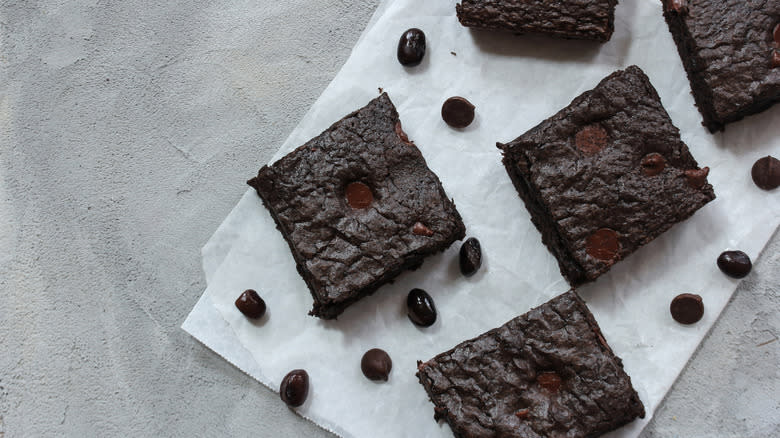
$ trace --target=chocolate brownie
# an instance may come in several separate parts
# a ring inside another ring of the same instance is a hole
[[[508,144],[497,143],[503,151],[503,162],[515,187],[531,215],[531,219],[541,233],[543,242],[558,260],[561,272],[572,286],[595,280],[619,260],[624,258],[715,198],[712,187],[706,180],[709,168],[700,169],[662,105],[657,93],[641,69],[632,66],[609,75],[593,89],[574,99],[570,105]]]
[[[712,133],[723,129],[725,124],[764,110],[780,100],[780,46],[778,26],[780,22],[780,2],[773,0],[663,0],[663,13],[677,47],[691,85],[696,104],[703,117],[703,123]]]
[[[618,0],[462,0],[456,7],[457,17],[463,26],[485,29],[510,31],[519,34],[541,34],[559,38],[596,40],[602,42],[608,41],[614,30],[614,11]]]
[[[418,362],[417,376],[435,406],[435,418],[447,421],[456,437],[523,437],[594,437],[615,429],[645,415],[644,407],[623,368],[621,359],[614,354],[605,340],[594,317],[576,292],[571,291],[557,297],[496,329],[464,342],[424,363]]]
[[[338,121],[322,133],[271,165],[262,167],[257,176],[248,181],[262,199],[290,247],[299,271],[315,300],[310,314],[326,319],[335,318],[348,306],[391,280],[405,270],[419,267],[426,256],[442,251],[455,241],[465,236],[465,227],[454,205],[447,196],[438,178],[428,167],[420,151],[401,129],[398,114],[388,95],[384,93],[364,107]]]

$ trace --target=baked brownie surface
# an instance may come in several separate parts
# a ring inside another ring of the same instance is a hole
[[[557,297],[496,329],[487,332],[423,363],[419,363],[417,376],[435,406],[435,418],[447,420],[456,437],[593,437],[617,428],[645,414],[643,405],[623,368],[621,360],[611,351],[586,305],[573,290]]]
[[[663,0],[664,15],[677,47],[689,79],[696,103],[703,117],[703,124],[712,132],[722,130],[725,124],[764,110],[780,100],[780,65],[773,64],[773,57],[777,55],[778,43],[773,35],[773,31],[780,22],[780,0]]]
[[[426,256],[443,250],[456,240],[465,237],[465,227],[454,205],[447,196],[438,178],[428,167],[418,148],[408,140],[401,127],[397,112],[387,94],[382,94],[363,108],[347,116],[316,137],[271,165],[262,167],[257,176],[248,182],[258,193],[291,248],[296,264],[314,299],[312,315],[327,319],[334,318],[350,304],[388,282],[405,270],[417,268]],[[366,190],[346,193],[353,183]],[[351,206],[347,196],[354,196]]]
[[[574,99],[570,105],[508,144],[497,143],[503,151],[503,162],[536,227],[541,231],[543,241],[557,259],[563,276],[574,286],[596,279],[618,261],[692,214],[715,197],[712,187],[706,182],[707,168],[700,169],[662,106],[658,95],[641,69],[632,65],[625,70],[615,72],[600,82],[598,86]]]
[[[457,17],[463,26],[478,28],[510,31],[521,34],[542,34],[560,38],[597,40],[603,42],[609,40],[614,30],[614,10],[618,0],[462,0],[456,7]]]

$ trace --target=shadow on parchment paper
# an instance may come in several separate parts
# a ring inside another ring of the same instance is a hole
[[[495,55],[511,57],[528,57],[552,61],[588,63],[598,54],[602,44],[594,41],[557,39],[549,37],[534,35],[517,35],[510,32],[495,31],[476,29],[469,29],[474,42],[480,50]]]
[[[416,287],[420,287],[430,294],[437,304],[437,296],[449,292],[454,284],[463,279],[458,267],[450,265],[444,278],[436,280],[436,287],[432,287],[424,280],[429,273],[427,269],[408,270],[403,272],[390,283],[382,286],[371,295],[364,297],[347,307],[343,313],[335,320],[318,320],[319,326],[327,330],[337,330],[343,333],[345,340],[359,339],[362,332],[371,333],[383,329],[385,320],[389,318],[409,321],[407,314],[406,302],[409,291]],[[440,253],[426,257],[422,266],[441,265],[443,258],[452,257],[451,253]],[[442,328],[442,321],[438,318],[432,326],[423,328],[415,326],[418,330],[435,336]]]
[[[769,142],[774,139],[780,138],[780,126],[777,122],[780,118],[780,104],[776,104],[760,113],[748,116],[741,120],[726,124],[724,131],[712,134],[714,142],[720,150],[728,150],[734,153],[743,154],[753,151],[756,147],[771,143]],[[756,159],[761,158],[756,155]]]

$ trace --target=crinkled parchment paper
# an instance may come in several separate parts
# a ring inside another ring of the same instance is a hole
[[[457,268],[458,243],[444,253],[427,259],[420,270],[402,274],[395,282],[349,308],[337,321],[323,321],[306,315],[313,302],[285,242],[255,192],[249,190],[202,251],[208,288],[182,327],[219,354],[275,391],[288,370],[306,368],[311,377],[310,397],[299,413],[344,437],[451,437],[448,426],[433,421],[433,407],[414,375],[417,363],[500,324],[569,289],[505,172],[494,143],[510,141],[559,110],[614,70],[637,63],[648,75],[699,164],[711,167],[710,178],[718,199],[620,263],[595,283],[580,289],[614,351],[622,358],[649,415],[612,434],[622,437],[637,436],[731,296],[738,283],[719,272],[714,260],[725,249],[739,248],[755,259],[780,221],[780,196],[756,188],[749,177],[752,163],[761,156],[780,153],[780,105],[728,127],[724,134],[711,135],[702,127],[682,65],[656,0],[623,1],[616,7],[616,32],[607,44],[517,36],[468,30],[457,23],[453,1],[396,0],[382,3],[348,61],[274,157],[278,159],[348,113],[366,104],[383,87],[397,107],[406,133],[414,140],[462,214],[469,236],[480,238],[485,256],[483,267],[475,277],[463,278]],[[435,297],[440,319],[431,328],[419,329],[407,320],[404,304],[408,290],[419,286]],[[398,36],[410,26],[425,30],[428,46],[422,65],[407,70],[394,59]],[[447,127],[440,118],[440,104],[453,94],[466,97],[478,107],[476,121],[463,131]],[[685,291],[704,296],[705,317],[693,326],[681,326],[671,319],[668,309],[671,298]],[[362,354],[374,346],[387,350],[394,361],[389,382],[376,384],[363,377],[359,365]],[[245,288],[257,289],[268,304],[269,314],[257,324],[246,320],[232,303]]]

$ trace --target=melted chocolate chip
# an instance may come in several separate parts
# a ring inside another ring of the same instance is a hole
[[[599,331],[596,331],[597,338],[599,342],[602,346],[608,350],[610,350],[606,341],[602,334],[599,329]]]
[[[775,68],[780,67],[780,51],[776,49],[773,52],[771,62],[772,68]]]
[[[368,379],[376,381],[379,380],[387,381],[390,372],[392,368],[392,361],[388,354],[382,349],[375,348],[367,351],[363,356],[361,362],[361,369],[363,373]]]
[[[540,373],[537,377],[537,381],[540,386],[545,389],[549,391],[554,393],[559,391],[562,381],[560,376],[557,373],[549,371],[551,372],[544,372]]]
[[[764,190],[772,190],[780,186],[780,160],[777,159],[771,156],[766,156],[756,161],[752,167],[751,171],[751,175],[754,182],[758,187]]]
[[[586,242],[586,252],[592,257],[604,262],[612,262],[617,258],[620,248],[617,234],[613,229],[603,228],[598,230],[589,237]]]
[[[479,241],[475,238],[471,237],[464,242],[460,248],[459,259],[460,270],[463,275],[468,277],[474,275],[480,267],[482,259],[481,248]]]
[[[432,298],[428,293],[421,289],[416,288],[411,290],[407,297],[407,307],[409,319],[415,324],[419,326],[428,327],[435,323],[437,316],[437,312]]]
[[[692,324],[699,321],[703,317],[704,308],[701,296],[694,294],[685,293],[677,296],[673,299],[670,305],[670,311],[673,318],[678,322],[682,324]]]
[[[705,167],[701,169],[690,169],[685,171],[684,174],[688,184],[695,189],[700,189],[706,184],[707,180],[707,176],[709,172],[709,167]]]
[[[518,418],[523,419],[524,419],[528,417],[530,413],[529,409],[519,409],[515,414]]]
[[[416,222],[414,225],[412,230],[413,234],[418,235],[424,236],[428,237],[433,236],[434,232],[429,228],[420,222]]]
[[[425,34],[422,30],[415,28],[411,28],[404,32],[400,38],[397,50],[397,57],[399,62],[405,66],[415,66],[420,64],[424,56],[426,48]]]
[[[474,119],[475,106],[466,99],[465,98],[456,96],[448,98],[443,104],[441,110],[441,115],[444,121],[450,126],[456,128],[464,128],[470,125]]]
[[[597,124],[585,126],[575,134],[575,146],[585,154],[588,155],[592,155],[600,151],[607,145],[608,135],[604,128]]]
[[[665,166],[665,160],[663,156],[657,153],[650,153],[645,156],[641,161],[641,165],[643,172],[646,176],[654,176],[660,174],[663,170]]]
[[[684,14],[688,12],[688,0],[670,0],[666,3],[668,11],[673,11],[679,14]]]
[[[366,184],[359,182],[353,182],[348,184],[345,191],[347,202],[349,206],[355,209],[364,209],[371,205],[373,199],[373,195],[370,188]]]
[[[742,278],[748,275],[751,270],[752,266],[751,260],[747,254],[738,250],[733,251],[725,251],[717,258],[717,264],[720,270],[727,275],[736,278]]]
[[[400,121],[397,121],[395,125],[395,131],[398,137],[405,143],[410,145],[414,143],[409,140],[409,139],[407,135],[403,129]]]
[[[247,289],[235,300],[235,305],[242,314],[251,319],[257,319],[262,317],[266,311],[266,305],[263,299],[259,296],[255,290]]]
[[[773,32],[773,37],[776,47],[780,47],[780,23],[779,23],[774,27]]]
[[[304,403],[307,397],[309,388],[309,377],[307,372],[301,369],[297,369],[288,373],[281,382],[280,389],[280,397],[289,407],[299,407]]]

